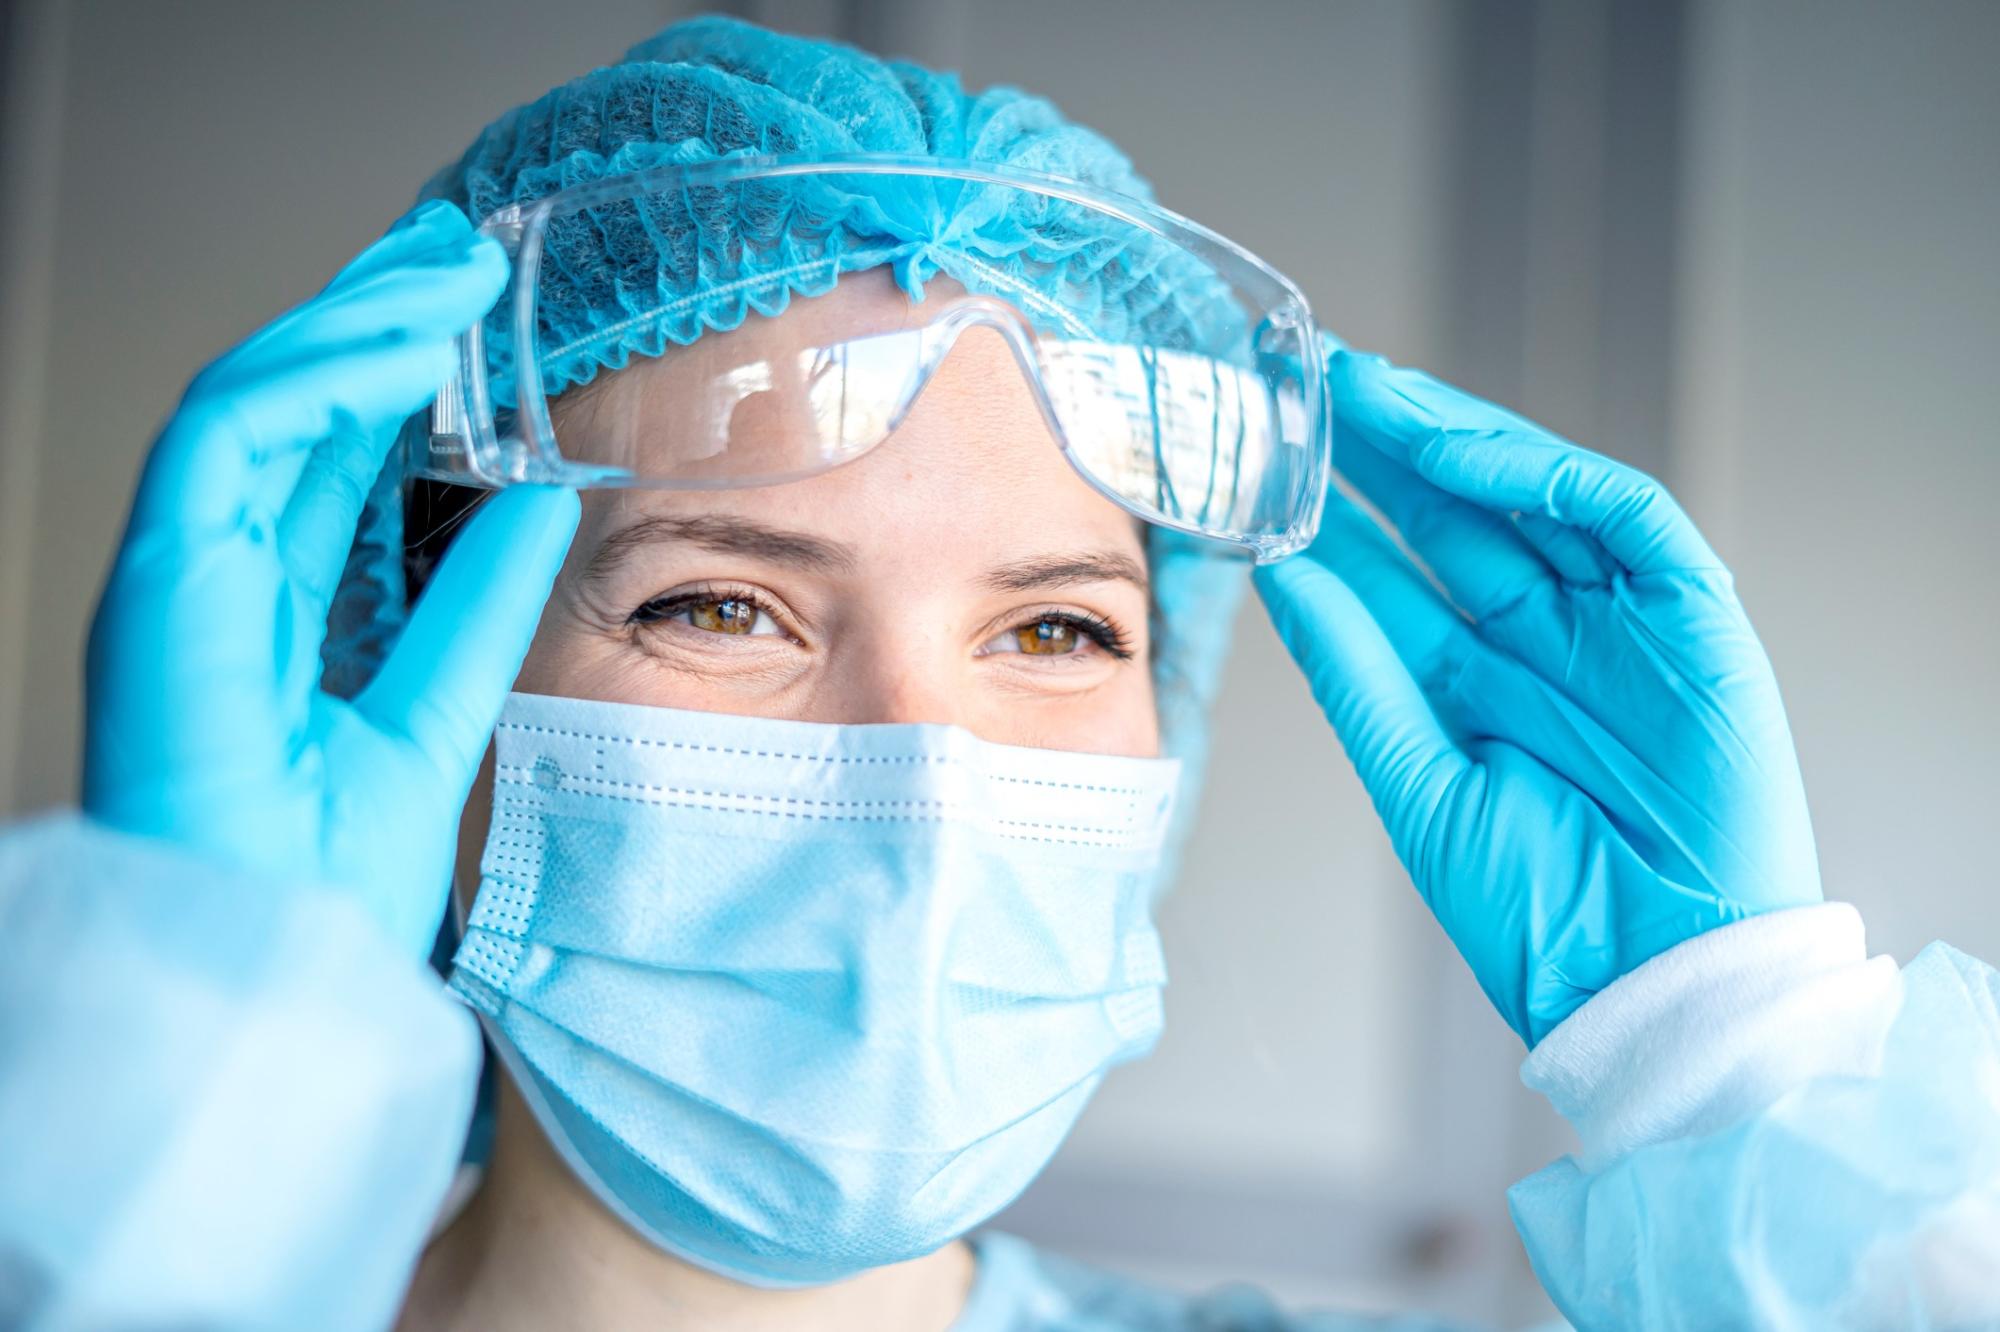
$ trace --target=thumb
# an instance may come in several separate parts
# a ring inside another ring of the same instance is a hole
[[[512,486],[483,503],[454,542],[378,676],[356,701],[356,708],[377,728],[409,738],[440,772],[468,787],[531,640],[580,518],[580,503],[574,490],[536,486]]]
[[[1455,745],[1386,634],[1356,592],[1333,571],[1305,556],[1255,569],[1254,580],[1280,638],[1284,641],[1344,748],[1385,827],[1397,853],[1424,892],[1418,857],[1425,827],[1471,761]]]

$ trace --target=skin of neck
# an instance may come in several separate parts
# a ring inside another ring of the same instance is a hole
[[[962,1311],[972,1286],[976,1260],[962,1240],[921,1258],[868,1271],[832,1285],[786,1290],[754,1288],[695,1266],[652,1246],[606,1209],[559,1159],[510,1082],[503,1076],[493,1152],[479,1191],[423,1255],[398,1327],[405,1332],[504,1332],[555,1327],[695,1329],[718,1332],[945,1332]]]

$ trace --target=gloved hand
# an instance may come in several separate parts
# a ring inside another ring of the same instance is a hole
[[[1441,595],[1368,516],[1333,493],[1321,535],[1304,554],[1257,571],[1257,584],[1274,622],[1343,743],[1415,884],[1503,1017],[1532,1046],[1599,989],[1680,941],[1752,914],[1821,900],[1816,857],[1798,767],[1774,677],[1724,568],[1686,516],[1657,482],[1417,372],[1336,347],[1329,356],[1337,467],[1395,527],[1450,595]]]
[[[91,634],[88,656],[84,807],[94,818],[123,830],[168,839],[290,881],[318,881],[355,894],[413,957],[427,955],[446,900],[461,806],[577,522],[574,492],[515,486],[484,503],[455,542],[377,679],[351,704],[321,691],[319,650],[329,609],[365,498],[402,421],[429,400],[453,368],[452,339],[491,307],[506,280],[506,258],[454,208],[434,203],[409,215],[310,300],[226,354],[197,377],[153,448]]]

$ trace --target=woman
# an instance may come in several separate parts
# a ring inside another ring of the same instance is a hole
[[[322,295],[218,361],[192,387],[149,462],[93,636],[85,819],[10,834],[0,868],[10,1039],[0,1047],[0,1124],[10,1141],[50,1145],[0,1183],[0,1310],[26,1325],[1052,1328],[1286,1325],[1242,1297],[1187,1302],[1035,1254],[1004,1236],[965,1238],[1028,1184],[1105,1073],[1157,1034],[1162,976],[1149,913],[1199,763],[1200,721],[1246,551],[1257,588],[1372,796],[1405,865],[1505,1019],[1532,1048],[1526,1071],[1578,1128],[1580,1154],[1517,1185],[1511,1196],[1539,1276],[1578,1326],[1985,1326],[2000,1318],[2000,1038],[1994,973],[1940,946],[1903,971],[1864,954],[1858,917],[1823,903],[1793,750],[1767,665],[1725,571],[1654,483],[1423,377],[1320,340],[1286,283],[1251,257],[1144,204],[1145,186],[1104,140],[1004,89],[967,97],[951,78],[725,20],[686,23],[498,123]],[[478,1055],[464,1011],[419,966],[449,915],[450,987],[477,1015],[504,1070],[492,1151],[476,1195],[442,1209],[463,1144]],[[1428,563],[1449,601],[1339,494],[1323,494],[1325,450]],[[399,469],[375,479],[403,421],[410,498],[455,505],[489,490],[458,527],[412,504]]]

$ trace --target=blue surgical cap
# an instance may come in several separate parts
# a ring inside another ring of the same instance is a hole
[[[784,310],[792,295],[822,295],[845,273],[887,266],[913,298],[936,273],[1014,301],[1032,319],[1049,302],[1081,314],[1104,336],[1203,351],[1242,343],[1243,313],[1204,265],[1127,227],[1110,231],[1073,206],[980,186],[912,189],[889,176],[832,187],[791,185],[710,201],[688,199],[674,212],[607,226],[603,215],[579,215],[550,230],[538,302],[545,393],[553,394],[642,356]],[[1153,193],[1120,150],[1094,131],[1069,123],[1049,101],[1003,86],[969,96],[956,76],[874,56],[839,43],[770,32],[732,17],[709,16],[678,23],[632,48],[621,62],[592,71],[497,119],[422,194],[454,202],[476,221],[503,206],[655,166],[739,156],[880,153],[964,161],[1058,175],[1145,200]],[[1204,722],[1246,580],[1243,561],[1197,540],[1149,528],[1158,630],[1155,658],[1164,751],[1187,760],[1189,807],[1206,740]],[[329,689],[351,693],[374,671],[402,619],[400,478],[386,475],[371,498],[336,606],[326,653]],[[488,347],[504,367],[509,330],[499,316],[489,320]]]
[[[628,362],[786,308],[791,295],[823,295],[843,273],[887,267],[913,299],[941,271],[971,290],[1008,298],[1046,328],[1068,318],[1099,339],[1223,355],[1247,347],[1249,329],[1231,293],[1202,261],[1151,233],[1063,200],[966,180],[850,174],[768,180],[735,190],[677,191],[552,220],[538,279],[536,336],[547,395]],[[827,42],[774,34],[732,18],[709,17],[678,24],[628,52],[623,63],[582,76],[494,123],[423,192],[458,204],[473,220],[577,186],[658,167],[760,155],[824,157],[861,153],[949,159],[1058,175],[1144,199],[1152,192],[1114,145],[1087,129],[1067,123],[1050,103],[1005,87],[968,97],[955,78]],[[489,318],[486,341],[496,398],[513,401],[509,311]]]

